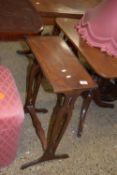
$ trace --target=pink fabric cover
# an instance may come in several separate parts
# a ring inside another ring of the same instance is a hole
[[[85,13],[85,14],[78,25],[76,27],[78,31],[81,35],[87,42],[89,44],[92,46],[98,47],[102,49],[101,50],[106,52],[110,55],[117,57],[117,0],[103,0],[99,5]]]
[[[15,159],[18,145],[19,141],[21,126],[24,118],[24,114],[22,105],[18,91],[13,78],[9,70],[6,68],[2,66],[0,66],[0,168],[1,168],[8,165]]]

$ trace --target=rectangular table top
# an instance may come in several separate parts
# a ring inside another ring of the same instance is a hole
[[[71,92],[75,90],[88,90],[95,87],[95,84],[90,76],[84,68],[79,62],[67,45],[60,37],[54,36],[49,37],[51,36],[46,37],[40,36],[38,37],[29,37],[27,41],[28,44],[36,58],[45,76],[48,80],[53,88],[53,91],[57,93],[66,92]]]
[[[0,40],[12,40],[21,38],[27,35],[37,34],[42,26],[42,24],[39,13],[38,14],[32,5],[29,1],[30,0],[0,0]]]
[[[81,15],[84,14],[84,13],[87,9],[91,8],[96,5],[97,5],[100,0],[30,0],[34,6],[39,12],[42,17],[72,17],[76,18]]]

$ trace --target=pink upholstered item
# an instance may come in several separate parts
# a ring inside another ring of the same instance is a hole
[[[9,70],[6,68],[2,66],[0,66],[0,168],[1,168],[8,165],[15,159],[19,142],[21,126],[24,118],[24,114],[21,101],[20,98],[15,82]]]
[[[76,27],[78,31],[85,40],[92,46],[98,47],[102,49],[100,50],[107,52],[107,53],[116,57],[117,57],[117,0],[103,0],[98,6],[92,9],[85,13],[85,14],[78,25]]]

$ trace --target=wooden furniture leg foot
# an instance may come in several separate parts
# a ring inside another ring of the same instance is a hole
[[[45,162],[46,161],[55,160],[68,158],[69,157],[68,154],[57,155],[45,153],[42,155],[43,156],[38,159],[28,163],[26,163],[23,165],[21,167],[22,170],[34,165]]]
[[[30,51],[32,50],[28,49],[26,50],[17,50],[17,54],[23,55],[27,55],[26,56],[33,53]]]

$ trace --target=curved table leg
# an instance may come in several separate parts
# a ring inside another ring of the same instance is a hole
[[[30,74],[29,76],[29,80],[27,88],[26,100],[25,107],[24,105],[25,112],[28,112],[28,108],[26,108],[30,106],[33,107],[31,106],[35,107],[35,103],[36,99],[39,89],[41,82],[43,76],[41,70],[39,66],[36,62],[34,62],[31,68]],[[36,112],[41,112],[45,113],[48,111],[45,109],[35,109]]]
[[[28,56],[26,55],[32,54],[31,50],[29,49],[25,50],[18,50],[17,52],[18,54]]]
[[[99,107],[112,108],[114,107],[114,105],[110,103],[105,102],[101,100],[100,92],[98,88],[94,89],[89,91],[90,92],[85,93],[85,95],[83,101],[82,107],[81,110],[79,123],[77,135],[79,138],[81,135],[83,130],[83,126],[85,121],[87,111],[92,100],[94,100],[94,101]]]
[[[38,159],[29,163],[24,164],[21,168],[22,169],[24,169],[28,167],[36,164],[42,162],[50,160],[57,159],[67,158],[69,156],[66,154],[60,155],[56,155],[55,153],[58,146],[66,130],[72,116],[72,113],[77,96],[78,98],[78,94],[76,95],[63,95],[59,94],[57,98],[57,102],[52,114],[49,125],[47,137],[47,146],[41,158]]]
[[[78,129],[77,136],[80,137],[82,133],[85,120],[87,111],[88,111],[89,106],[93,98],[93,92],[91,89],[91,91],[87,93],[87,98],[86,96],[83,100],[82,108],[81,106],[80,119],[78,125]]]
[[[61,32],[59,27],[55,24],[52,31],[52,35],[59,35],[60,33]]]

